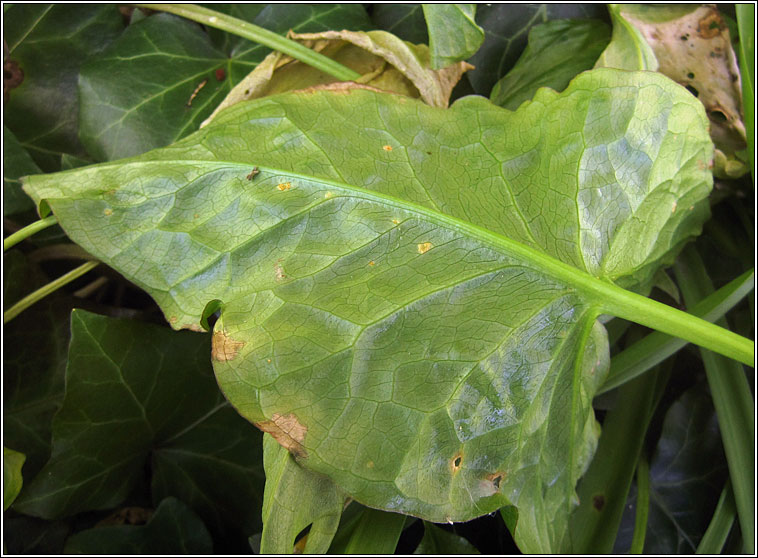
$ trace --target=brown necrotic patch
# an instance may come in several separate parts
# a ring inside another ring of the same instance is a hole
[[[605,505],[605,499],[604,495],[600,494],[597,494],[592,497],[593,507],[597,510],[601,512]]]
[[[450,461],[450,468],[452,473],[455,474],[461,469],[462,465],[463,454],[460,450]]]
[[[282,415],[275,413],[270,420],[253,424],[264,432],[269,433],[278,443],[292,454],[298,457],[305,458],[308,456],[303,444],[307,431],[307,427],[300,423],[296,416],[291,413],[286,415]]]
[[[501,485],[505,477],[505,472],[496,472],[486,476],[486,480],[490,482],[496,492],[500,490]]]
[[[240,349],[244,346],[244,342],[231,339],[224,331],[217,331],[213,333],[212,342],[212,360],[223,362],[232,360],[236,357]]]

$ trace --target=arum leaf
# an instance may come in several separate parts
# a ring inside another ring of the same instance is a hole
[[[19,493],[23,484],[22,467],[26,458],[24,454],[5,447],[3,447],[3,467],[4,471],[3,478],[3,489],[4,511],[8,509]]]
[[[489,96],[492,88],[498,79],[504,76],[515,64],[527,44],[528,33],[532,26],[557,18],[607,18],[607,9],[601,4],[531,4],[494,3],[478,5],[476,21],[485,31],[485,39],[480,49],[468,61],[476,67],[467,76],[477,94]]]
[[[62,407],[53,420],[53,446],[51,459],[20,495],[16,505],[22,513],[50,519],[71,515],[83,511],[109,508],[118,505],[142,478],[148,460],[152,455],[153,487],[157,495],[181,495],[221,534],[235,533],[242,539],[260,524],[255,512],[261,489],[260,454],[254,450],[260,439],[259,433],[233,413],[214,384],[207,356],[210,349],[209,337],[130,321],[112,319],[77,310],[71,314],[72,337],[66,374],[66,392]],[[221,506],[210,505],[219,494],[235,494]],[[217,443],[202,443],[207,433],[214,433]],[[176,488],[178,476],[187,486]],[[214,527],[220,522],[229,522],[225,528]]]
[[[414,552],[414,554],[430,555],[473,554],[481,554],[468,540],[463,537],[444,530],[429,522],[424,522],[425,533],[419,545]]]
[[[610,40],[610,30],[605,23],[595,20],[571,20],[557,19],[532,27],[529,33],[529,42],[521,57],[510,72],[495,84],[490,98],[497,105],[514,110],[524,101],[531,99],[539,87],[546,86],[558,91],[563,90],[578,73],[592,68],[598,57]]]
[[[180,501],[174,498],[166,498],[158,507],[149,522],[143,526],[122,525],[97,527],[74,534],[66,541],[65,554],[150,554],[157,555],[166,554],[170,555],[185,554],[210,554],[213,550],[210,535],[200,519]]]
[[[433,69],[440,69],[468,58],[475,54],[484,40],[484,30],[475,22],[476,4],[422,4],[429,35],[429,43],[431,51],[431,61]]]
[[[712,179],[706,165],[712,154],[703,107],[681,88],[658,74],[600,70],[581,74],[561,95],[545,88],[516,112],[505,111],[478,97],[466,97],[444,111],[404,97],[356,88],[299,92],[235,105],[186,141],[132,160],[28,179],[25,187],[38,203],[45,198],[72,239],[151,293],[175,328],[197,328],[207,301],[220,299],[225,308],[215,327],[212,353],[217,380],[234,407],[296,455],[302,466],[327,476],[355,499],[371,507],[416,515],[431,521],[465,521],[512,503],[520,509],[516,537],[524,552],[545,551],[561,546],[574,497],[574,485],[591,458],[597,435],[590,400],[607,372],[608,350],[604,329],[595,319],[606,301],[580,285],[583,271],[625,285],[643,285],[700,225]]]
[[[272,436],[264,436],[264,465],[266,473],[266,484],[263,507],[263,528],[260,553],[265,554],[288,554],[292,553],[296,537],[303,529],[312,524],[305,547],[304,553],[326,553],[339,524],[341,514],[347,495],[325,476],[314,473],[299,466],[290,454]]]
[[[402,39],[417,44],[428,44],[429,38],[423,11],[422,4],[388,4],[382,3],[373,5],[371,19],[375,28],[389,32]]]
[[[300,41],[307,46],[347,66],[361,74],[358,83],[415,98],[421,98],[430,106],[447,107],[452,89],[470,66],[465,63],[455,64],[441,70],[433,70],[429,64],[429,49],[424,45],[411,45],[384,31],[355,32],[349,31],[329,31],[321,33],[301,34],[290,34],[289,38]],[[279,52],[273,52],[252,72],[236,86],[203,124],[204,127],[222,110],[239,102],[293,90],[332,83],[338,83],[337,79]]]
[[[657,67],[658,71],[685,86],[704,104],[710,121],[711,135],[717,148],[723,153],[721,164],[717,158],[716,172],[731,177],[740,176],[749,170],[735,158],[735,152],[745,148],[746,133],[741,114],[741,94],[740,73],[727,26],[716,8],[712,6],[653,6],[629,4],[615,7],[617,12],[615,24],[631,25],[646,42],[658,62]],[[606,66],[633,68],[627,66],[612,64],[606,58]]]
[[[652,49],[640,31],[627,19],[622,11],[623,7],[617,4],[609,4],[608,8],[613,22],[613,32],[611,42],[596,62],[595,67],[608,67],[632,70],[645,70],[654,71],[658,69],[658,61]]]
[[[57,170],[62,152],[84,157],[85,151],[77,136],[79,105],[76,88],[79,69],[87,57],[95,55],[101,51],[123,31],[123,22],[116,5],[13,4],[4,16],[4,39],[8,46],[8,59],[5,63],[5,71],[12,73],[13,88],[9,91],[5,112],[5,123],[14,133],[23,147],[27,148],[37,163],[45,171]]]

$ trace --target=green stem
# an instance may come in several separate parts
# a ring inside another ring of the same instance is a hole
[[[629,554],[642,554],[644,547],[649,508],[650,483],[649,480],[649,464],[643,452],[640,456],[637,467],[637,495],[634,533]]]
[[[26,309],[54,291],[88,272],[99,264],[99,261],[90,261],[78,267],[55,280],[49,283],[25,297],[4,312],[4,323],[8,323],[12,319]]]
[[[34,222],[21,229],[4,239],[4,251],[8,249],[36,233],[57,223],[57,218],[51,215],[51,216],[45,218]]]
[[[721,494],[713,516],[706,531],[701,540],[696,550],[696,554],[717,554],[721,553],[735,519],[736,511],[733,491],[731,485],[731,481],[728,479]]]
[[[606,380],[595,395],[612,390],[649,370],[678,351],[688,343],[684,340],[659,332],[653,332],[616,355],[611,360],[610,371]],[[710,322],[714,322],[722,317],[754,289],[754,270],[749,270],[739,277],[707,297],[691,308],[690,314],[706,320]]]
[[[175,14],[213,28],[219,29],[242,37],[286,54],[338,79],[344,81],[358,80],[360,74],[327,57],[316,52],[298,43],[273,32],[253,24],[216,11],[192,4],[135,4],[136,6]]]
[[[752,554],[755,528],[754,503],[755,480],[754,473],[754,403],[743,367],[712,352],[700,349],[718,419],[731,480],[741,529],[747,553]],[[691,246],[681,254],[674,268],[681,291],[687,304],[691,305],[714,289],[711,281],[697,252]]]

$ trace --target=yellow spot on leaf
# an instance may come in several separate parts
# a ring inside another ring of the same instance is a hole
[[[384,145],[383,148],[385,151],[390,152],[393,150],[392,146],[388,145]]]
[[[333,195],[333,193],[331,192],[325,192],[324,197],[326,199],[330,199]]]
[[[109,208],[107,208],[104,210],[104,214],[107,216],[109,216],[113,214],[113,210]]]
[[[675,200],[672,205],[671,211],[672,215],[676,210],[677,206],[677,202]]]
[[[418,252],[419,254],[423,254],[429,251],[433,246],[431,242],[426,242],[418,244]]]
[[[299,422],[297,418],[294,414],[282,415],[275,413],[270,420],[253,424],[264,432],[266,432],[273,436],[277,442],[294,455],[298,457],[307,457],[307,453],[303,444],[307,432],[307,428]]]
[[[201,216],[197,213],[196,213],[193,215],[194,219],[197,219]]]
[[[279,262],[277,262],[275,266],[275,271],[276,281],[280,281],[287,278],[287,276],[284,272],[283,268]]]
[[[290,182],[287,182],[283,183],[279,183],[277,186],[277,188],[281,191],[285,191],[290,189],[291,188],[291,184]]]
[[[367,468],[374,468],[374,464],[375,465],[373,461],[368,461],[366,465]]]
[[[221,362],[229,361],[235,358],[238,354],[240,349],[244,346],[244,342],[233,340],[223,331],[214,331],[212,338],[212,359]]]
[[[177,322],[178,320],[179,319],[175,316],[171,316],[169,319],[169,322],[173,324]]]
[[[370,261],[369,261],[368,265],[370,266],[374,266],[375,264],[376,263],[372,260]]]

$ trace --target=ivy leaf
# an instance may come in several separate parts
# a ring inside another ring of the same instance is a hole
[[[607,372],[608,350],[604,328],[595,320],[605,301],[580,285],[583,272],[623,285],[639,286],[651,281],[661,263],[670,259],[705,219],[712,177],[706,166],[712,152],[702,105],[662,75],[605,69],[582,73],[561,95],[545,88],[516,112],[504,111],[478,96],[461,99],[448,109],[437,109],[408,98],[354,87],[303,91],[235,105],[187,140],[129,161],[27,179],[25,187],[37,202],[46,199],[71,238],[153,295],[174,327],[198,328],[206,302],[222,300],[222,313],[214,328],[212,352],[217,381],[236,409],[293,453],[304,467],[326,475],[358,501],[372,507],[419,516],[431,521],[465,521],[512,503],[520,509],[515,537],[524,552],[544,552],[562,546],[577,480],[590,460],[598,436],[590,400]]]
[[[608,18],[605,6],[601,4],[528,4],[494,3],[478,6],[476,21],[485,30],[485,38],[480,49],[468,61],[476,67],[467,76],[477,94],[489,96],[496,81],[505,75],[515,64],[527,44],[528,31],[535,25],[557,18]]]
[[[428,44],[429,38],[424,16],[422,4],[388,4],[382,3],[373,5],[371,19],[375,27],[388,32],[406,41],[416,44]]]
[[[658,444],[650,464],[650,505],[644,554],[694,554],[700,539],[709,524],[727,473],[717,418],[710,396],[697,386],[688,391],[672,404],[666,415]],[[636,490],[628,498],[614,550],[615,554],[627,552],[631,544],[635,524]]]
[[[17,86],[10,90],[5,110],[5,123],[44,171],[59,170],[61,154],[68,153],[84,157],[86,154],[77,136],[79,106],[76,87],[80,65],[90,56],[96,55],[123,31],[122,19],[116,5],[13,4],[4,15],[4,39],[8,46],[8,62],[21,72],[17,77]]]
[[[185,505],[175,498],[167,498],[161,502],[151,519],[143,526],[120,525],[97,527],[74,534],[66,541],[65,554],[83,554],[87,555],[108,554],[140,554],[167,555],[190,554],[211,554],[213,550],[211,537],[200,519]]]
[[[142,478],[147,459],[152,455],[154,496],[183,496],[219,534],[236,533],[242,540],[261,523],[255,515],[261,492],[260,433],[233,413],[216,387],[208,361],[209,337],[125,320],[118,320],[76,310],[71,315],[72,337],[66,374],[66,390],[63,405],[53,421],[53,447],[51,459],[25,489],[17,502],[17,509],[23,513],[49,519],[67,516],[83,511],[109,508],[118,505]],[[235,494],[217,508],[213,503],[218,494]],[[216,436],[209,443],[205,437],[209,434]],[[222,522],[230,522],[223,528],[217,527]]]
[[[270,50],[262,45],[219,32],[209,36],[196,23],[168,14],[155,14],[128,27],[121,37],[83,67],[79,83],[79,93],[81,101],[80,136],[91,155],[101,162],[134,155],[169,144],[193,132],[230,91],[236,85],[266,57]],[[329,6],[271,5],[256,14],[254,23],[284,34],[291,28],[313,31],[328,29],[328,23],[351,23],[367,25],[368,19],[362,6],[342,7]],[[228,7],[237,14],[249,17],[256,12],[256,7]]]
[[[3,478],[3,489],[4,511],[8,509],[19,493],[23,484],[22,467],[26,458],[24,454],[10,449],[3,446],[3,467],[4,471]]]
[[[538,88],[545,86],[561,92],[578,73],[592,68],[598,57],[610,40],[610,28],[604,23],[597,20],[579,20],[557,19],[532,27],[529,33],[529,42],[521,57],[509,73],[496,83],[489,98],[496,104],[513,111],[523,102],[532,98]]]
[[[41,171],[28,153],[20,144],[14,135],[7,127],[3,125],[3,213],[5,217],[33,209],[34,205],[21,189],[20,177],[25,175],[41,173]]]
[[[484,39],[484,30],[475,23],[476,4],[423,4],[423,12],[427,25],[429,36],[432,68],[440,69],[468,58],[477,52]]]
[[[414,552],[414,554],[427,555],[443,555],[462,554],[471,555],[480,553],[470,542],[463,537],[444,530],[429,522],[424,522],[424,535],[419,545]]]

